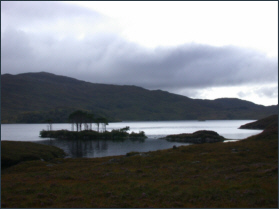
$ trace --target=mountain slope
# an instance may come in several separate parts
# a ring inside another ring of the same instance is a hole
[[[240,126],[240,129],[259,129],[263,130],[266,129],[270,129],[275,128],[273,129],[278,129],[278,115],[271,115],[271,116],[261,119],[257,121]]]
[[[38,73],[27,73],[15,75],[5,74],[1,76],[1,123],[29,122],[42,122],[50,117],[55,122],[66,122],[69,113],[77,109],[81,109],[86,110],[118,120],[178,120],[211,119],[256,119],[277,113],[277,106],[272,106],[268,107],[237,99],[225,99],[209,100],[191,99],[187,97],[159,90],[151,91],[140,87],[100,84],[95,84],[63,76],[42,72]]]

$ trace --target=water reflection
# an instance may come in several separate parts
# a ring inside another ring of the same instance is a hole
[[[86,158],[99,157],[115,155],[123,155],[130,151],[137,151],[139,144],[143,144],[145,141],[145,139],[137,139],[115,140],[78,140],[56,139],[50,139],[45,140],[37,141],[37,143],[54,146],[58,147],[62,149],[67,153],[67,157],[76,158]]]

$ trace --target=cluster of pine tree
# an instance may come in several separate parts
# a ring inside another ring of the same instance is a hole
[[[86,112],[81,110],[77,110],[69,115],[69,122],[73,123],[72,124],[72,130],[73,132],[75,128],[73,127],[76,127],[76,131],[81,131],[82,129],[82,125],[84,128],[84,130],[92,130],[92,124],[96,124],[97,126],[97,131],[100,132],[100,131],[105,132],[106,130],[106,125],[108,125],[108,119],[104,117],[94,117],[96,116],[92,113]],[[102,126],[102,129],[100,129],[100,126]]]

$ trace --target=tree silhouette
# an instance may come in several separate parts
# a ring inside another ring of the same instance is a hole
[[[92,123],[96,123],[95,122],[94,114],[90,113],[87,113],[87,114],[86,118],[89,124],[89,129],[92,130]]]
[[[45,121],[48,123],[48,127],[49,131],[52,131],[52,121],[53,120],[49,119]]]
[[[121,129],[120,128],[120,132],[126,132],[130,130],[130,128],[131,127],[127,126],[125,127]]]
[[[94,114],[82,111],[83,110],[77,110],[69,115],[69,122],[71,122],[73,126],[76,126],[76,130],[79,131],[83,130],[82,129],[82,124],[84,125],[84,129],[87,130],[92,130],[92,123],[96,123],[97,127],[97,131],[100,132],[100,124],[102,124],[102,131],[106,131],[106,125],[108,125],[108,120],[104,117],[99,117],[95,118],[94,115]]]
[[[96,119],[94,120],[97,126],[97,130],[99,133],[99,128],[100,124],[102,121],[102,120],[99,116],[98,118],[94,118]]]
[[[102,131],[105,132],[106,130],[106,125],[108,125],[108,121],[107,118],[101,117],[99,118],[100,120],[101,125],[102,123],[103,129]]]
[[[81,131],[82,129],[82,125],[84,122],[86,118],[86,112],[80,111],[82,110],[78,110],[74,112],[69,115],[69,121],[74,124],[76,125],[76,129],[77,131]]]
[[[106,130],[106,125],[108,125],[108,121],[107,118],[103,117],[96,117],[98,118],[94,118],[96,119],[94,120],[97,126],[97,131],[100,132],[100,124],[101,124],[103,128],[102,129],[103,132],[107,131]]]

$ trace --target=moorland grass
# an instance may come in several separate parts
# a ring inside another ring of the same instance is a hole
[[[66,155],[62,149],[53,146],[49,146],[30,142],[12,141],[1,141],[1,165],[2,169],[25,161],[36,160],[41,160],[48,161],[56,158],[63,157]]]
[[[134,153],[120,156],[86,159],[58,159],[48,162],[39,160],[35,161],[27,161],[2,170],[2,188],[1,201],[2,207],[51,207],[62,208],[75,207],[82,208],[86,207],[91,208],[97,207],[124,208],[146,207],[169,208],[206,207],[225,208],[231,207],[236,208],[252,207],[261,208],[278,208],[278,131],[274,129],[246,139],[236,142],[205,144],[178,147],[174,149],[170,149],[150,152],[141,155]]]

